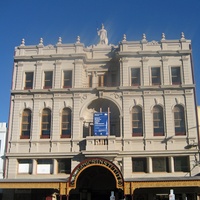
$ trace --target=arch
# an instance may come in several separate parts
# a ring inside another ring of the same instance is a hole
[[[85,160],[76,166],[72,172],[69,178],[69,190],[76,188],[77,181],[81,173],[88,168],[94,166],[100,166],[107,169],[109,171],[110,171],[115,179],[116,183],[116,188],[119,189],[123,189],[124,183],[123,177],[121,172],[116,165],[111,162],[110,161],[103,158],[90,158]]]
[[[68,107],[66,107],[62,109],[61,124],[61,138],[69,138],[71,137],[71,133],[72,117],[72,110]]]
[[[112,98],[108,97],[98,98],[100,97],[95,97],[93,98],[88,100],[85,104],[80,110],[80,118],[84,118],[84,112],[86,108],[87,110],[87,108],[91,103],[92,102],[99,99],[109,100],[110,101],[114,104],[115,104],[119,111],[121,117],[123,115],[122,112],[122,110],[120,106],[117,101],[116,101]]]
[[[81,110],[81,114],[80,117],[83,121],[83,138],[85,138],[88,136],[93,136],[93,117],[94,113],[99,112],[108,112],[109,118],[108,129],[109,134],[118,137],[122,136],[121,135],[121,129],[120,129],[122,121],[121,122],[120,113],[119,106],[109,99],[105,98],[96,98],[86,104],[85,105]]]
[[[21,128],[21,134],[20,139],[28,139],[30,138],[30,134],[32,121],[31,116],[32,118],[32,111],[30,109],[26,108],[25,108],[22,113],[22,117]]]

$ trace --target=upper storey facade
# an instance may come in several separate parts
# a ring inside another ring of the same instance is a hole
[[[89,47],[85,47],[80,41],[80,37],[78,37],[76,43],[72,44],[62,44],[61,37],[55,46],[51,45],[44,46],[42,38],[37,46],[26,46],[23,39],[21,45],[15,49],[15,64],[12,89],[13,91],[20,90],[33,90],[47,89],[80,88],[113,87],[118,86],[136,88],[140,85],[140,88],[151,86],[158,86],[162,87],[171,86],[190,86],[194,83],[192,71],[191,64],[191,41],[186,39],[182,33],[180,40],[166,40],[164,34],[160,42],[154,41],[148,42],[144,34],[142,41],[127,41],[125,36],[118,46],[103,44],[93,45]]]

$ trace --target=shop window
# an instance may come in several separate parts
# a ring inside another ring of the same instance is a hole
[[[33,72],[25,72],[25,82],[24,89],[32,89],[33,87]]]
[[[190,169],[189,162],[189,157],[187,156],[181,156],[179,157],[174,157],[174,171],[177,172],[187,172],[191,171],[188,169]]]
[[[161,85],[161,78],[160,71],[160,67],[153,67],[152,66],[151,71],[152,85]]]
[[[133,106],[132,113],[132,136],[142,136],[143,134],[143,128],[142,115],[142,111],[141,107],[137,106],[135,106],[134,108]]]
[[[146,158],[140,157],[142,158],[132,158],[132,171],[135,172],[142,172],[146,173],[147,171],[147,163]]]
[[[134,86],[140,86],[141,85],[140,78],[140,68],[132,68],[131,71],[131,85]]]
[[[164,134],[164,128],[163,113],[163,108],[160,106],[154,106],[153,111],[153,122],[154,136],[163,136]]]
[[[71,159],[58,159],[58,173],[62,173],[69,174],[71,173]]]
[[[20,138],[23,139],[28,139],[30,138],[31,122],[31,110],[27,109],[25,109],[22,114],[22,119],[21,130],[21,134]]]
[[[53,172],[53,163],[51,159],[39,159],[37,162],[37,174],[52,174]]]
[[[64,108],[62,112],[62,126],[61,124],[62,130],[61,137],[64,138],[70,138],[71,136],[71,109],[69,108]]]
[[[66,71],[64,71],[63,84],[63,88],[71,88],[72,86],[72,71],[70,70]]]
[[[172,66],[171,71],[172,85],[180,85],[181,84],[181,80],[180,67],[173,67]]]
[[[52,87],[53,72],[51,71],[48,71],[44,72],[44,87],[42,88],[47,89],[53,88]]]
[[[30,159],[21,159],[19,160],[18,161],[18,173],[31,174],[32,170],[32,160]]]
[[[174,108],[174,117],[175,131],[175,135],[185,135],[186,131],[185,130],[185,119],[184,108],[180,105],[176,105]]]
[[[42,127],[41,138],[50,138],[51,124],[51,110],[46,108],[44,110],[43,108],[42,117]]]
[[[153,157],[152,160],[153,168],[153,172],[169,172],[168,158],[166,157]]]

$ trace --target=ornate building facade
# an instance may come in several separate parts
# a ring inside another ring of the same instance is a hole
[[[9,127],[6,160],[5,181],[1,185],[6,199],[27,199],[34,198],[82,200],[103,199],[109,199],[112,190],[116,199],[153,199],[168,198],[169,190],[173,189],[177,199],[197,199],[199,191],[199,148],[198,127],[195,96],[195,90],[192,61],[191,41],[186,39],[183,32],[179,40],[167,40],[163,33],[161,40],[148,42],[144,33],[141,41],[128,41],[125,34],[122,41],[116,46],[108,43],[107,31],[103,27],[98,32],[100,39],[98,44],[85,47],[78,35],[76,43],[70,44],[63,44],[60,37],[56,45],[44,45],[42,37],[38,45],[26,46],[24,40],[15,50],[11,97]],[[103,113],[107,115],[106,122],[97,124],[102,118],[96,119],[94,115]],[[103,135],[100,130],[102,123],[106,130]]]

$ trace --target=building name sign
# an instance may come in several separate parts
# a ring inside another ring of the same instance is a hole
[[[70,187],[76,187],[76,182],[78,177],[83,170],[91,166],[101,166],[107,168],[114,176],[116,180],[116,187],[122,189],[123,187],[123,177],[119,169],[111,162],[105,159],[99,158],[92,158],[94,159],[90,159],[86,160],[78,165],[73,171],[70,177],[70,179],[69,181]]]

